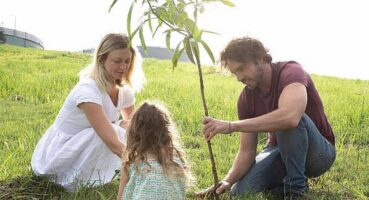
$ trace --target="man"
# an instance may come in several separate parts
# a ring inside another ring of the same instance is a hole
[[[240,148],[231,168],[226,176],[219,184],[215,192],[220,194],[230,189],[231,195],[238,195],[269,190],[276,192],[288,198],[293,198],[301,196],[308,191],[307,177],[317,177],[326,172],[333,164],[336,154],[334,145],[335,139],[330,125],[325,114],[321,100],[312,80],[299,64],[293,61],[272,63],[272,58],[261,42],[252,38],[246,37],[232,40],[221,53],[221,63],[245,85],[238,99],[238,121],[226,121],[205,117],[203,121],[204,126],[203,131],[206,139],[210,140],[218,133],[225,133],[240,132]],[[268,132],[268,146],[256,156],[257,136],[258,132]],[[203,191],[198,193],[199,197],[215,191],[213,186]]]

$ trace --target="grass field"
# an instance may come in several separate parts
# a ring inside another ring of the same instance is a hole
[[[96,188],[84,188],[73,194],[64,192],[55,185],[41,178],[33,176],[30,167],[30,161],[34,147],[45,131],[52,123],[68,93],[78,80],[77,74],[91,59],[90,55],[75,53],[27,49],[4,45],[0,45],[0,199],[115,199],[118,188],[118,181]],[[369,81],[341,79],[314,75],[313,78],[322,98],[326,112],[336,135],[337,160],[331,170],[321,177],[310,181],[311,190],[307,199],[368,199],[369,189]],[[178,67],[173,70],[169,61],[162,61],[148,58],[144,63],[144,68],[148,81],[144,90],[137,95],[137,103],[147,99],[158,99],[164,102],[172,112],[177,125],[186,151],[192,164],[193,173],[197,180],[196,184],[187,194],[188,199],[194,198],[192,193],[212,184],[211,166],[208,157],[207,147],[201,133],[201,122],[203,114],[196,66],[180,62]],[[205,91],[210,115],[216,117],[230,120],[237,119],[236,104],[239,93],[243,86],[232,76],[220,72],[216,67],[204,67]],[[239,141],[239,134],[234,134],[230,136],[218,136],[212,141],[219,177],[223,178],[227,172],[238,149]],[[239,199],[264,199],[271,197],[267,194],[259,194],[243,197]],[[260,142],[259,151],[265,142],[264,137],[259,137]],[[222,199],[229,199],[226,195]]]

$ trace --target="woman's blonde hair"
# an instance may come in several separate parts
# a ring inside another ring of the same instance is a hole
[[[99,87],[108,92],[111,90],[112,83],[111,78],[105,68],[104,63],[110,53],[115,50],[129,48],[132,54],[130,65],[127,73],[123,80],[114,80],[117,85],[120,86],[126,84],[137,90],[141,90],[143,83],[145,80],[141,67],[137,68],[136,58],[138,53],[136,53],[135,49],[129,44],[129,40],[127,36],[122,34],[116,33],[110,33],[103,38],[98,46],[95,51],[94,59],[92,64],[80,72],[81,76],[87,75],[96,81]],[[141,80],[135,80],[135,73],[141,73]],[[141,86],[135,87],[140,84]],[[139,70],[141,72],[135,72]],[[141,82],[141,83],[134,83],[136,82]]]
[[[133,164],[136,171],[138,168],[138,163],[142,161],[147,163],[147,155],[154,155],[159,163],[162,167],[165,176],[170,177],[178,178],[188,186],[192,184],[193,178],[190,171],[190,168],[187,162],[185,154],[181,147],[177,130],[168,110],[159,102],[153,102],[145,101],[137,110],[133,116],[127,131],[127,147],[122,157],[124,169],[128,170],[128,165]]]

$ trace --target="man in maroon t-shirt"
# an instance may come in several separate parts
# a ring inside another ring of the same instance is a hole
[[[307,177],[316,177],[326,172],[331,166],[335,159],[335,139],[330,125],[325,114],[322,102],[311,78],[298,63],[293,61],[272,63],[272,58],[261,42],[247,37],[232,40],[221,53],[221,61],[238,80],[246,85],[239,96],[238,105],[238,121],[227,121],[204,117],[204,137],[209,140],[218,133],[224,133],[241,132],[240,140],[240,149],[226,177],[220,183],[215,191],[219,194],[231,189],[231,195],[238,195],[250,192],[258,192],[270,190],[290,198],[299,197],[308,191]],[[256,156],[257,138],[258,132],[268,132],[268,146]],[[198,193],[199,197],[210,192],[214,192],[214,186]]]

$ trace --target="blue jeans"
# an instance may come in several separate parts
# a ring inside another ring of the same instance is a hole
[[[262,192],[262,191],[279,189],[284,193],[292,192],[301,194],[308,188],[307,183],[307,177],[317,177],[329,170],[335,160],[336,154],[335,147],[322,136],[310,118],[305,113],[296,128],[278,132],[276,134],[278,146],[268,147],[256,156],[255,162],[245,176],[233,185],[231,189],[231,195],[235,196],[249,193]]]

